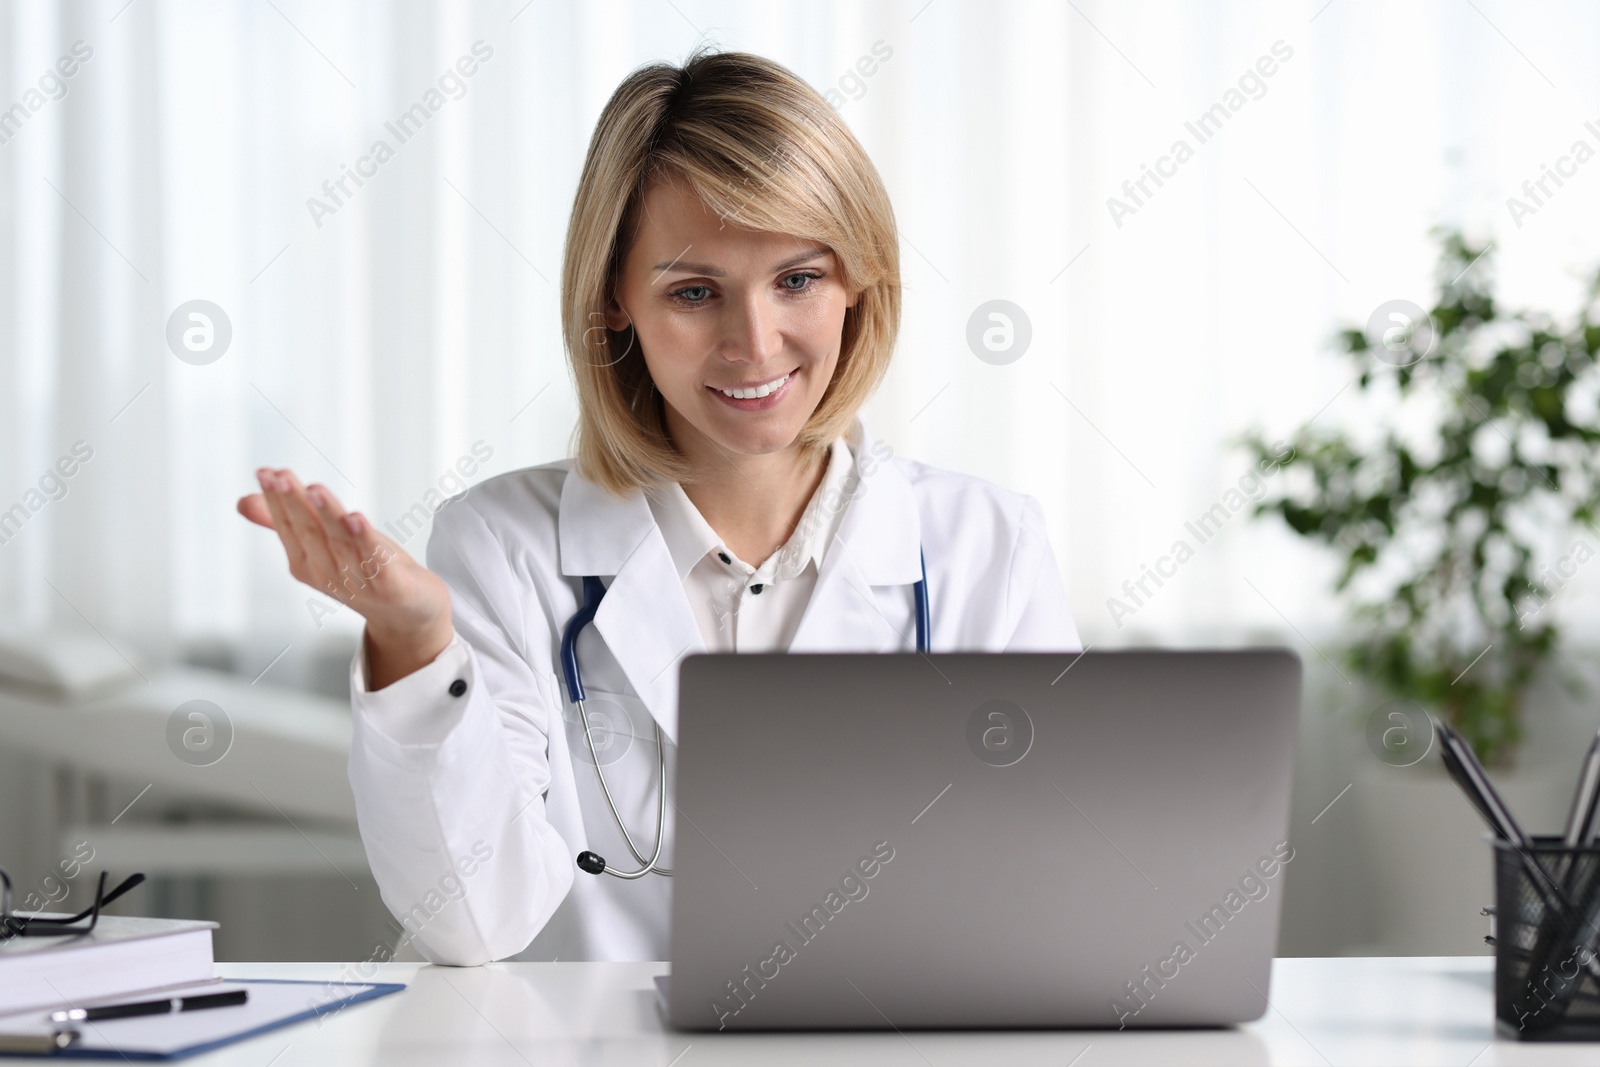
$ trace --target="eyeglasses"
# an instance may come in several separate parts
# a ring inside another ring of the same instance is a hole
[[[15,937],[75,936],[90,932],[96,927],[101,908],[108,905],[143,882],[146,877],[143,873],[132,874],[108,893],[106,889],[107,872],[100,873],[94,901],[90,908],[68,918],[48,918],[19,915],[13,912],[13,889],[11,880],[4,870],[0,868],[0,943]]]

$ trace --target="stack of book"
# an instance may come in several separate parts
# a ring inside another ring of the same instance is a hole
[[[267,1031],[340,1011],[344,1006],[385,996],[405,988],[396,983],[230,979],[214,974],[213,922],[101,915],[93,931],[63,936],[0,939],[0,1054],[62,1055],[119,1061],[179,1058],[226,1045]]]
[[[91,933],[68,937],[14,937],[0,941],[0,1023],[6,1015],[43,1009],[48,1010],[215,980],[212,937],[216,922],[101,915]]]

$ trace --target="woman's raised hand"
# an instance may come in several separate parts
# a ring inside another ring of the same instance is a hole
[[[236,508],[247,520],[276,531],[285,549],[291,575],[301,582],[344,603],[365,618],[369,690],[378,690],[430,663],[450,643],[453,632],[449,591],[443,580],[414,559],[358,512],[347,512],[324,485],[302,486],[291,470],[262,468],[256,473],[263,492],[242,497]]]

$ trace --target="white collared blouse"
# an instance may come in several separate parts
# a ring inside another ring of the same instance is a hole
[[[766,652],[787,650],[802,617],[853,487],[859,483],[853,472],[855,459],[843,437],[836,439],[826,455],[827,465],[822,479],[785,544],[756,566],[740,559],[703,517],[680,484],[674,483],[658,494],[645,493],[678,572],[708,651]]]

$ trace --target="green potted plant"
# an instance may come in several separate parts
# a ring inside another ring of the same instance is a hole
[[[1295,430],[1285,472],[1251,514],[1278,514],[1296,534],[1332,547],[1343,560],[1334,588],[1351,606],[1353,638],[1337,651],[1345,666],[1399,700],[1411,702],[1454,724],[1486,763],[1506,765],[1523,737],[1522,704],[1527,687],[1558,645],[1559,629],[1549,604],[1596,553],[1600,538],[1593,525],[1600,463],[1600,271],[1591,282],[1584,305],[1565,326],[1546,313],[1497,307],[1489,278],[1490,248],[1475,246],[1455,231],[1441,236],[1437,301],[1429,312],[1397,300],[1379,307],[1365,329],[1343,328],[1335,342],[1355,365],[1359,403],[1376,419],[1357,434],[1305,424]],[[1281,453],[1254,431],[1236,440],[1259,460],[1276,459]],[[1576,678],[1561,678],[1574,695],[1583,689]]]

